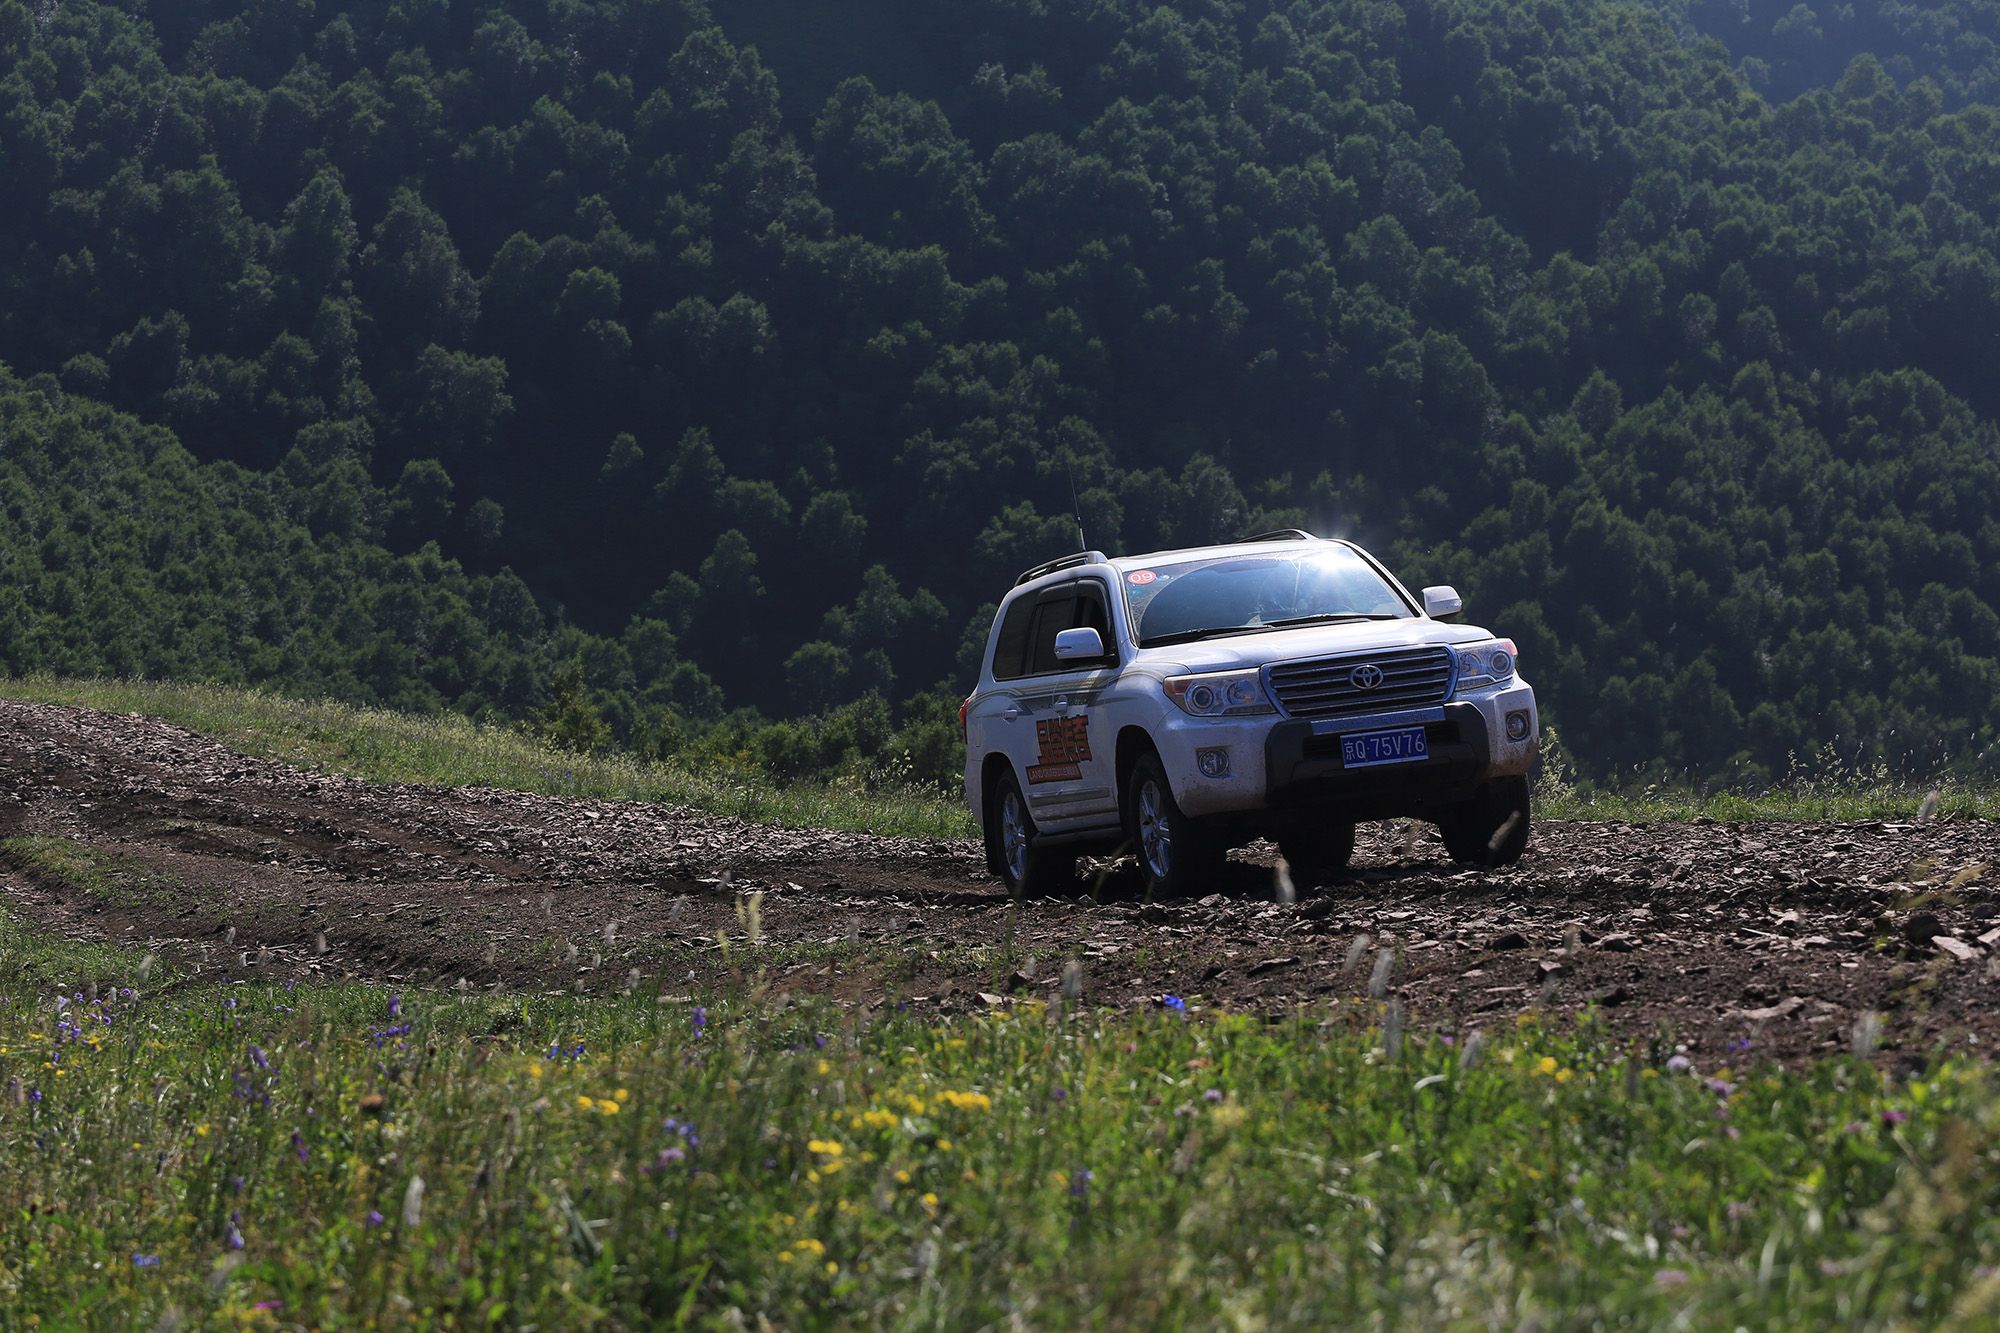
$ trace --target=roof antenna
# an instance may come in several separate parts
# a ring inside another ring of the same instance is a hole
[[[1079,552],[1087,552],[1089,548],[1084,533],[1075,479],[1072,454],[1065,453],[1065,462],[1072,494],[1072,514],[1077,526],[1078,548]]]

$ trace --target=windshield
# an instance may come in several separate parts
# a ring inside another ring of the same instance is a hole
[[[1352,549],[1336,545],[1304,552],[1228,556],[1128,570],[1122,582],[1140,647],[1304,624],[1344,620],[1407,618],[1414,613],[1386,580]]]

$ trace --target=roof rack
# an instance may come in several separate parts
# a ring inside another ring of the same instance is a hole
[[[1239,539],[1240,544],[1271,541],[1318,540],[1315,534],[1296,528],[1287,528],[1262,532]]]
[[[1102,551],[1091,550],[1067,555],[1038,565],[1024,572],[1015,580],[1018,586],[1063,569],[1088,564],[1105,562],[1108,558]]]

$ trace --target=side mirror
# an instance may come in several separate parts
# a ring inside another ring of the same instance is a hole
[[[1441,620],[1456,616],[1463,611],[1463,601],[1453,586],[1440,585],[1423,588],[1422,595],[1426,616]]]
[[[1060,662],[1101,660],[1106,654],[1101,635],[1096,628],[1082,627],[1059,632],[1054,643],[1054,656]]]

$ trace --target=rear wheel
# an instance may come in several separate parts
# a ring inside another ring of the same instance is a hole
[[[1040,896],[1064,886],[1074,878],[1076,858],[1039,845],[1041,840],[1018,784],[1011,771],[1002,775],[995,789],[988,833],[994,844],[994,860],[1011,896],[1019,898]]]
[[[1294,873],[1310,879],[1337,875],[1348,867],[1354,851],[1356,836],[1355,824],[1348,820],[1328,819],[1322,823],[1281,834],[1278,840],[1280,851]]]
[[[1457,862],[1493,867],[1512,865],[1519,860],[1528,842],[1531,818],[1529,787],[1525,776],[1499,778],[1485,784],[1474,796],[1448,809],[1438,823],[1448,854]]]
[[[1125,807],[1131,840],[1148,896],[1179,897],[1216,887],[1227,849],[1179,809],[1158,756],[1149,752],[1137,759],[1128,780]]]

